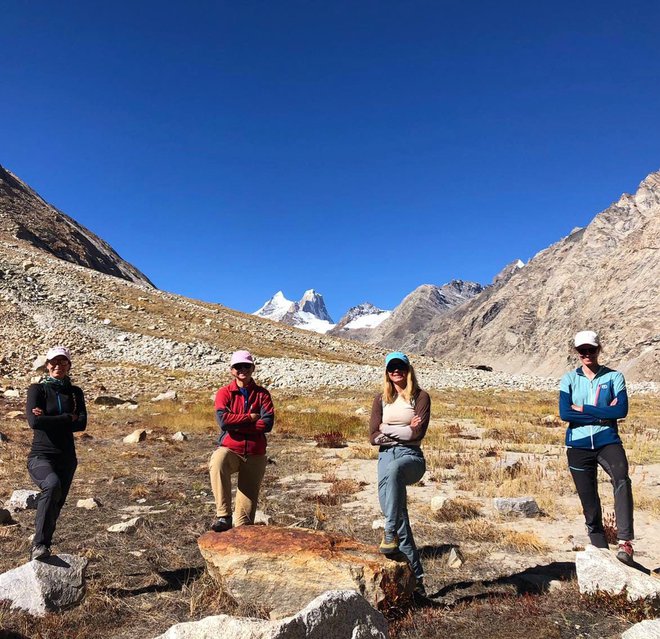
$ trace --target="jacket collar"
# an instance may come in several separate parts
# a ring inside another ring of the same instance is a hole
[[[235,379],[233,379],[230,384],[229,387],[230,392],[236,393],[240,393],[240,389],[237,384]],[[250,392],[251,392],[256,385],[256,384],[252,378],[249,383],[245,388]]]

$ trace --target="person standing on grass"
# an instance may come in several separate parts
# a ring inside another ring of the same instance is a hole
[[[248,351],[240,350],[231,354],[230,371],[234,381],[217,391],[215,402],[216,420],[220,430],[217,448],[211,456],[209,467],[211,483],[216,505],[216,519],[210,528],[216,532],[228,531],[233,525],[231,502],[231,475],[238,473],[236,500],[236,526],[253,524],[257,506],[259,493],[267,462],[266,453],[267,438],[265,434],[272,430],[274,422],[274,406],[269,392],[251,379],[255,369],[254,358]]]
[[[417,580],[416,593],[425,596],[424,573],[419,552],[415,544],[408,516],[406,487],[420,480],[427,468],[420,444],[426,433],[430,418],[431,403],[429,394],[419,387],[414,370],[407,356],[401,352],[392,352],[386,355],[383,392],[374,397],[370,421],[370,444],[379,446],[378,467],[378,492],[381,509],[385,519],[384,533],[379,549],[384,555],[393,555],[402,552],[406,557]]]
[[[601,344],[598,334],[593,331],[585,330],[575,334],[574,345],[582,366],[563,375],[560,384],[559,409],[561,419],[567,422],[566,443],[569,468],[581,502],[591,544],[599,548],[608,548],[603,525],[602,511],[597,482],[597,469],[599,464],[610,477],[613,486],[618,542],[617,558],[625,564],[633,565],[633,496],[626,455],[618,431],[617,420],[626,417],[628,410],[628,400],[625,381],[621,373],[599,364]]]
[[[30,385],[27,392],[26,415],[29,426],[33,429],[33,440],[27,463],[28,471],[32,480],[41,490],[37,503],[35,530],[30,556],[31,560],[47,558],[50,554],[52,541],[58,517],[67,497],[77,466],[77,461],[73,433],[85,430],[87,422],[86,408],[83,392],[79,387],[72,385],[69,375],[71,367],[71,356],[69,350],[62,346],[55,346],[46,353],[47,374],[41,382]]]

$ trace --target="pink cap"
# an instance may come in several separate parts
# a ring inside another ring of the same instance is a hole
[[[246,350],[240,350],[234,352],[231,357],[230,366],[232,367],[238,364],[244,363],[254,365],[254,359],[250,352]]]
[[[46,355],[46,360],[49,361],[59,356],[63,356],[71,363],[71,356],[69,351],[66,347],[62,346],[56,346],[49,349]]]

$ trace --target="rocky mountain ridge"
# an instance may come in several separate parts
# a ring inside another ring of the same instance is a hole
[[[643,180],[635,194],[624,194],[619,200],[597,215],[587,227],[575,229],[567,236],[539,253],[516,273],[450,312],[418,327],[400,338],[410,348],[428,355],[472,364],[485,363],[504,371],[556,375],[577,364],[569,341],[576,331],[588,328],[600,332],[604,345],[603,360],[635,379],[656,380],[660,375],[660,174],[656,171]]]
[[[154,286],[145,275],[118,255],[110,245],[70,217],[49,204],[26,184],[8,170],[0,166],[0,237],[9,241],[16,239],[26,242],[61,259],[131,281],[142,283],[149,286]]]
[[[280,290],[252,315],[304,329],[324,334],[334,327],[334,323],[328,312],[322,295],[313,289],[308,289],[303,295],[299,302],[295,302],[287,299]]]

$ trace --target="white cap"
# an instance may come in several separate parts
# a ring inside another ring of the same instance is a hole
[[[46,360],[50,361],[56,357],[61,356],[65,357],[71,364],[71,356],[69,351],[66,347],[62,346],[56,346],[49,349],[46,355]]]
[[[574,340],[574,344],[576,348],[583,345],[589,345],[597,347],[600,346],[600,342],[599,337],[597,333],[593,331],[585,330],[587,331],[581,331],[576,334]]]

